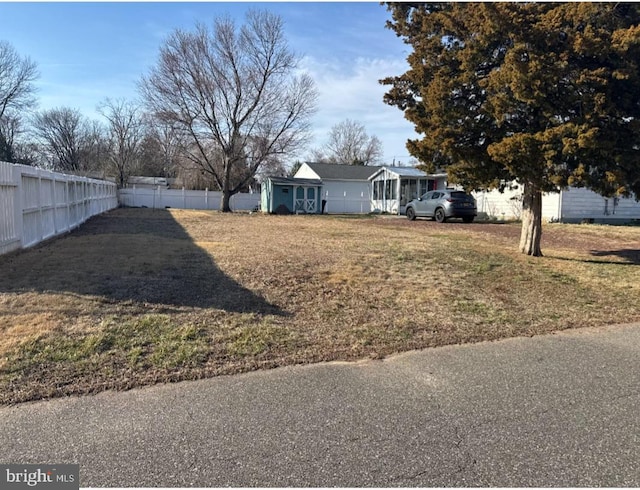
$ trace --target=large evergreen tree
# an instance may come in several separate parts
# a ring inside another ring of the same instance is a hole
[[[520,250],[529,255],[541,255],[541,197],[543,192],[556,191],[570,185],[587,187],[606,196],[640,194],[640,8],[637,4],[619,3],[389,3],[392,19],[387,25],[414,49],[408,58],[410,68],[405,74],[380,81],[391,86],[384,101],[401,109],[422,137],[406,143],[410,153],[430,165],[447,168],[451,180],[471,189],[492,189],[516,179],[523,187],[523,222]]]

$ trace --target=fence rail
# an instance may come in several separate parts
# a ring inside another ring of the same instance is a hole
[[[120,204],[124,206],[135,207],[162,208],[194,209],[209,210],[219,210],[222,196],[222,192],[216,191],[203,191],[179,189],[167,189],[162,187],[148,188],[139,188],[135,187],[117,190]],[[260,205],[260,194],[237,193],[230,197],[230,206],[233,211],[245,210],[250,211]]]
[[[118,206],[116,187],[114,183],[82,177],[67,175],[26,166],[0,162],[0,254],[32,246],[46,239],[71,230],[84,222],[90,217]]]

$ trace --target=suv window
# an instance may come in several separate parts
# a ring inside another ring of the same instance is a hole
[[[451,197],[457,199],[465,199],[469,196],[464,192],[460,191],[453,191],[455,192],[451,192]]]
[[[437,199],[441,197],[442,193],[438,192],[434,192],[431,197],[431,199]]]

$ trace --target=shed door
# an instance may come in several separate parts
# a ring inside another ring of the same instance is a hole
[[[298,187],[296,191],[295,210],[296,212],[299,211],[306,213],[315,213],[317,208],[316,188],[312,187]]]

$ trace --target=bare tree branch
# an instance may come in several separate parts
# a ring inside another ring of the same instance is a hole
[[[319,150],[315,150],[314,154],[317,160],[333,163],[355,165],[374,165],[381,162],[382,158],[382,145],[379,139],[375,136],[369,136],[366,132],[365,126],[358,122],[347,119],[331,128],[328,141],[324,147]]]
[[[4,41],[0,41],[0,119],[2,119],[6,111],[10,109],[14,111],[22,111],[35,105],[35,97],[34,99],[35,88],[32,83],[38,76],[36,63],[27,58],[20,57],[13,47],[8,43]]]
[[[53,169],[61,171],[76,172],[88,169],[89,163],[84,158],[91,130],[89,123],[77,110],[63,107],[44,111],[35,114],[32,125],[35,134],[43,146]]]
[[[109,145],[109,157],[116,174],[119,187],[125,187],[132,169],[138,160],[140,147],[145,131],[144,120],[140,108],[134,103],[123,99],[113,100],[107,98],[99,105],[98,110],[108,121],[107,129]]]
[[[212,176],[223,192],[222,210],[229,211],[229,197],[244,187],[263,166],[273,164],[275,158],[293,152],[307,142],[310,117],[314,114],[317,94],[313,81],[307,75],[296,75],[298,60],[286,44],[281,17],[262,11],[252,11],[247,16],[246,23],[238,29],[232,20],[225,18],[216,19],[211,30],[199,24],[193,32],[175,31],[161,48],[158,62],[140,84],[141,93],[150,112],[168,122],[182,128],[190,139],[186,156]]]

